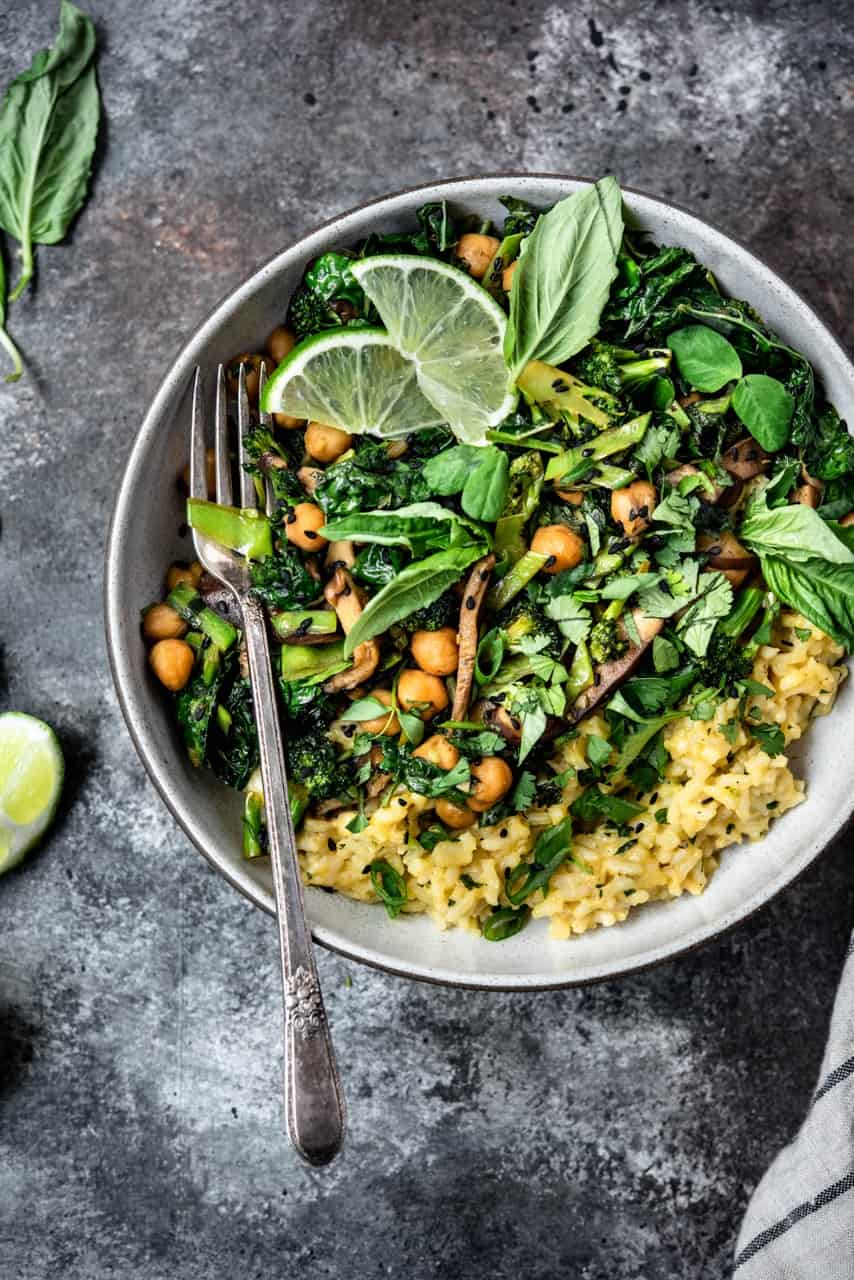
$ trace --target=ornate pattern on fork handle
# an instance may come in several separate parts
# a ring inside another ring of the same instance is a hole
[[[325,1013],[319,983],[315,977],[301,965],[287,978],[285,989],[285,1003],[292,1020],[295,1032],[304,1040],[310,1039],[324,1028]]]

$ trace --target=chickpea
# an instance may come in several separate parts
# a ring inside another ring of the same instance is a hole
[[[818,507],[821,495],[820,490],[815,486],[810,483],[804,483],[793,490],[791,494],[791,501],[795,504],[802,504],[814,509]]]
[[[246,366],[245,377],[245,382],[247,397],[251,404],[257,401],[260,379],[260,372],[262,363],[266,364],[268,373],[272,372],[270,358],[264,353],[245,353],[235,357],[227,366],[226,375],[229,389],[232,395],[237,395],[239,384],[239,371],[241,363]]]
[[[195,657],[193,650],[183,639],[167,638],[158,641],[150,651],[149,660],[155,675],[170,691],[177,692],[187,684],[193,669]]]
[[[584,497],[584,492],[576,490],[556,490],[555,492],[557,497],[572,506],[579,506],[583,503]]]
[[[305,447],[310,456],[320,462],[327,463],[333,462],[349,449],[352,443],[352,436],[347,432],[332,426],[315,421],[309,421],[305,434]]]
[[[423,671],[435,676],[448,676],[457,670],[459,659],[459,651],[456,628],[448,626],[432,631],[418,630],[411,636],[410,646],[414,660]]]
[[[450,770],[458,763],[460,756],[458,749],[441,734],[435,734],[428,738],[413,752],[414,756],[425,759],[443,770]]]
[[[205,466],[207,497],[211,500],[215,500],[216,486],[215,455],[214,449],[207,449]],[[190,492],[191,484],[190,463],[183,468],[182,475],[183,486],[186,492]]]
[[[306,425],[306,419],[299,418],[294,416],[282,413],[274,413],[273,418],[275,425],[283,429],[288,430],[301,428]]]
[[[436,816],[448,827],[454,829],[468,828],[476,822],[476,815],[467,805],[459,806],[449,799],[442,797],[437,802],[435,808]]]
[[[269,335],[266,342],[266,350],[275,366],[280,364],[290,352],[296,344],[295,334],[288,328],[284,326],[277,326]]]
[[[531,551],[547,557],[543,572],[553,574],[577,566],[584,557],[584,542],[576,532],[563,525],[541,526],[534,535],[531,544]]]
[[[415,669],[407,669],[401,675],[398,682],[397,691],[398,704],[406,711],[415,711],[426,721],[447,707],[449,699],[443,681],[437,676]]]
[[[853,511],[846,514],[839,522],[840,526],[846,528],[854,525],[854,511]]]
[[[476,812],[484,812],[493,806],[509,789],[513,782],[513,774],[508,764],[501,757],[484,757],[479,763],[471,765],[472,786],[468,800],[469,807]]]
[[[505,293],[510,292],[514,275],[518,266],[518,259],[506,267],[502,273],[502,287]]]
[[[325,524],[325,517],[321,508],[314,503],[304,502],[295,505],[288,513],[285,524],[285,529],[287,540],[303,550],[310,551],[320,551],[326,547],[328,541],[317,532]]]
[[[360,722],[357,726],[358,730],[371,734],[397,735],[401,730],[396,712],[390,715],[379,715],[372,719]],[[391,708],[392,696],[390,689],[372,689],[369,694],[387,707]]]
[[[625,536],[632,538],[638,536],[649,526],[649,520],[657,504],[657,493],[655,487],[647,481],[638,480],[621,489],[612,491],[610,508],[612,519],[623,528]]]
[[[181,563],[175,563],[171,565],[167,573],[166,582],[167,591],[170,592],[181,583],[187,583],[194,588],[198,587],[203,571],[198,561],[189,566]]]
[[[482,279],[486,272],[499,247],[500,243],[496,237],[482,234],[468,233],[460,237],[456,247],[456,255],[458,259],[468,270],[470,275],[476,279]]]
[[[145,611],[143,622],[143,633],[146,638],[157,641],[165,639],[174,639],[183,637],[187,630],[187,625],[176,611],[165,602],[153,605]]]

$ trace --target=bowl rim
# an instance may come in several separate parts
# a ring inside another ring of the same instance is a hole
[[[523,181],[590,184],[596,180],[576,174],[535,171],[498,171],[422,182],[361,202],[311,227],[290,244],[263,261],[223,295],[183,341],[166,368],[125,457],[112,508],[105,548],[102,600],[108,662],[119,706],[134,748],[154,788],[190,842],[228,884],[254,905],[273,916],[276,908],[258,887],[238,879],[195,833],[192,823],[173,799],[169,783],[146,739],[145,727],[135,723],[122,677],[118,572],[119,549],[118,532],[131,497],[137,457],[156,428],[171,398],[182,384],[175,371],[188,347],[203,340],[215,326],[221,311],[239,296],[252,291],[257,281],[286,259],[298,256],[306,242],[354,215],[391,205],[402,198],[444,187],[465,188],[494,195],[496,184]],[[599,962],[581,975],[553,977],[520,974],[517,980],[471,976],[464,972],[395,965],[359,943],[347,943],[329,929],[309,922],[313,938],[328,950],[379,971],[428,984],[465,989],[514,992],[545,991],[588,986],[647,971],[719,939],[750,918],[803,875],[822,852],[841,835],[854,819],[854,788],[843,806],[835,813],[830,825],[772,880],[718,920],[695,925],[688,940],[668,942],[651,948],[636,961]],[[637,187],[621,184],[621,191],[666,210],[672,210],[728,242],[755,261],[807,314],[854,378],[854,366],[833,327],[768,262],[740,239],[675,201],[657,196]],[[454,200],[465,200],[465,190],[455,192]]]

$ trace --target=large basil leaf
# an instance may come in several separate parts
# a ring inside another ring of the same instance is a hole
[[[770,556],[762,559],[762,571],[769,588],[784,602],[802,614],[832,638],[849,649],[854,649],[854,564],[834,564],[818,559],[797,563]]]
[[[547,213],[541,216],[524,243],[514,276],[504,348],[506,360],[514,379],[532,359],[558,365],[579,351],[599,329],[600,316],[617,272],[617,258],[623,231],[620,188],[613,177],[605,177],[592,186],[559,202]]]
[[[817,512],[804,504],[791,504],[770,509],[765,504],[764,495],[750,504],[737,536],[749,549],[762,557],[783,556],[792,561],[802,562],[818,557],[836,564],[854,563],[854,554],[837,536]]]
[[[92,22],[67,0],[62,1],[58,40],[51,49],[38,52],[30,69],[12,81],[0,110],[0,225],[21,243],[22,272],[9,300],[14,300],[24,291],[33,273],[33,243],[52,244],[62,240],[86,196],[99,120],[99,96],[92,59],[96,41]]]
[[[715,392],[721,389],[725,384],[741,377],[742,365],[737,351],[728,340],[714,329],[705,325],[690,325],[669,334],[668,343],[674,354],[680,373],[691,386],[702,392]]]
[[[485,553],[485,544],[453,546],[406,567],[393,580],[368,602],[359,619],[345,638],[345,656],[351,655],[359,644],[381,633],[416,610],[431,604],[459,579],[465,569]]]
[[[441,549],[457,543],[483,542],[484,533],[463,517],[437,503],[423,502],[389,511],[357,512],[330,522],[323,527],[322,535],[330,541],[345,540],[388,546],[403,546],[419,556],[429,550]]]
[[[735,413],[761,447],[768,452],[776,452],[788,441],[796,401],[777,378],[755,372],[742,378],[735,388],[732,399],[732,407]]]

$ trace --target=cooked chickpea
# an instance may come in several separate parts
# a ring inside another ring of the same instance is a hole
[[[237,395],[239,384],[239,371],[241,363],[246,366],[245,375],[246,394],[251,404],[257,400],[260,381],[260,372],[262,363],[266,364],[268,373],[272,372],[270,359],[266,353],[245,353],[235,357],[227,366],[226,375],[229,389],[232,395]]]
[[[471,276],[477,279],[483,278],[500,245],[499,240],[494,236],[472,233],[467,233],[460,237],[456,247],[456,257],[465,265]]]
[[[310,456],[320,462],[327,463],[333,462],[349,449],[352,443],[352,436],[347,432],[332,426],[315,421],[310,421],[305,432],[305,447]]]
[[[531,542],[531,551],[547,557],[543,572],[554,574],[577,566],[584,557],[584,543],[580,536],[574,531],[563,525],[543,526],[536,531]]]
[[[397,687],[398,704],[406,711],[413,711],[420,715],[422,719],[428,720],[447,707],[449,699],[443,681],[437,676],[415,669],[407,669],[400,676]]]
[[[655,487],[647,481],[638,480],[621,489],[612,492],[610,507],[612,519],[622,527],[626,536],[632,538],[638,536],[648,527],[651,516],[657,504],[657,493]]]
[[[436,802],[435,811],[437,816],[448,828],[459,829],[469,827],[475,823],[476,815],[467,805],[461,806],[446,798],[441,798]]]
[[[275,365],[280,364],[292,350],[296,343],[295,334],[288,328],[284,326],[277,326],[269,335],[266,342],[266,350]]]
[[[574,506],[580,506],[584,499],[584,492],[576,490],[556,490],[555,492],[557,497],[568,504]]]
[[[496,804],[509,789],[513,782],[513,774],[509,765],[499,756],[486,757],[471,766],[472,786],[468,799],[469,807],[476,812],[484,812]]]
[[[449,626],[432,631],[420,630],[413,633],[410,643],[413,659],[423,671],[435,676],[446,676],[455,672],[458,666],[459,652],[456,629]]]
[[[285,523],[285,529],[287,540],[303,550],[310,551],[321,551],[327,546],[327,540],[317,532],[325,524],[325,514],[316,503],[305,502],[296,504],[288,513]]]
[[[185,564],[176,562],[168,569],[166,580],[167,591],[170,592],[181,583],[187,583],[194,588],[198,587],[203,571],[201,565],[197,562],[193,562],[189,567]]]
[[[854,523],[854,511],[853,511],[846,514],[839,522],[841,527],[851,527]]]
[[[287,430],[303,428],[306,424],[306,419],[296,417],[282,413],[274,413],[273,418],[274,422],[277,427]]]
[[[211,500],[215,499],[216,488],[215,451],[207,448],[206,453],[206,466],[205,464],[207,497]],[[185,491],[189,494],[191,484],[190,466],[188,462],[182,472],[182,480]]]
[[[182,639],[168,638],[158,641],[150,651],[149,660],[155,675],[170,691],[177,692],[186,685],[192,672],[195,656],[192,647]]]
[[[817,487],[810,483],[804,483],[793,490],[791,496],[791,501],[796,504],[802,504],[814,509],[818,507],[821,495],[820,491]]]
[[[428,738],[414,751],[413,755],[427,760],[441,769],[450,770],[458,763],[460,756],[458,749],[441,734],[435,734]]]
[[[518,266],[518,260],[505,267],[502,273],[502,287],[505,292],[509,293],[511,288],[514,275]]]
[[[401,730],[396,712],[390,715],[379,715],[372,719],[360,722],[357,726],[358,730],[371,734],[397,735]],[[390,689],[372,689],[369,694],[387,707],[391,708],[392,696]]]
[[[146,638],[158,641],[165,639],[174,639],[183,637],[187,630],[187,625],[176,611],[169,604],[161,603],[152,606],[146,610],[143,620],[143,632]]]

